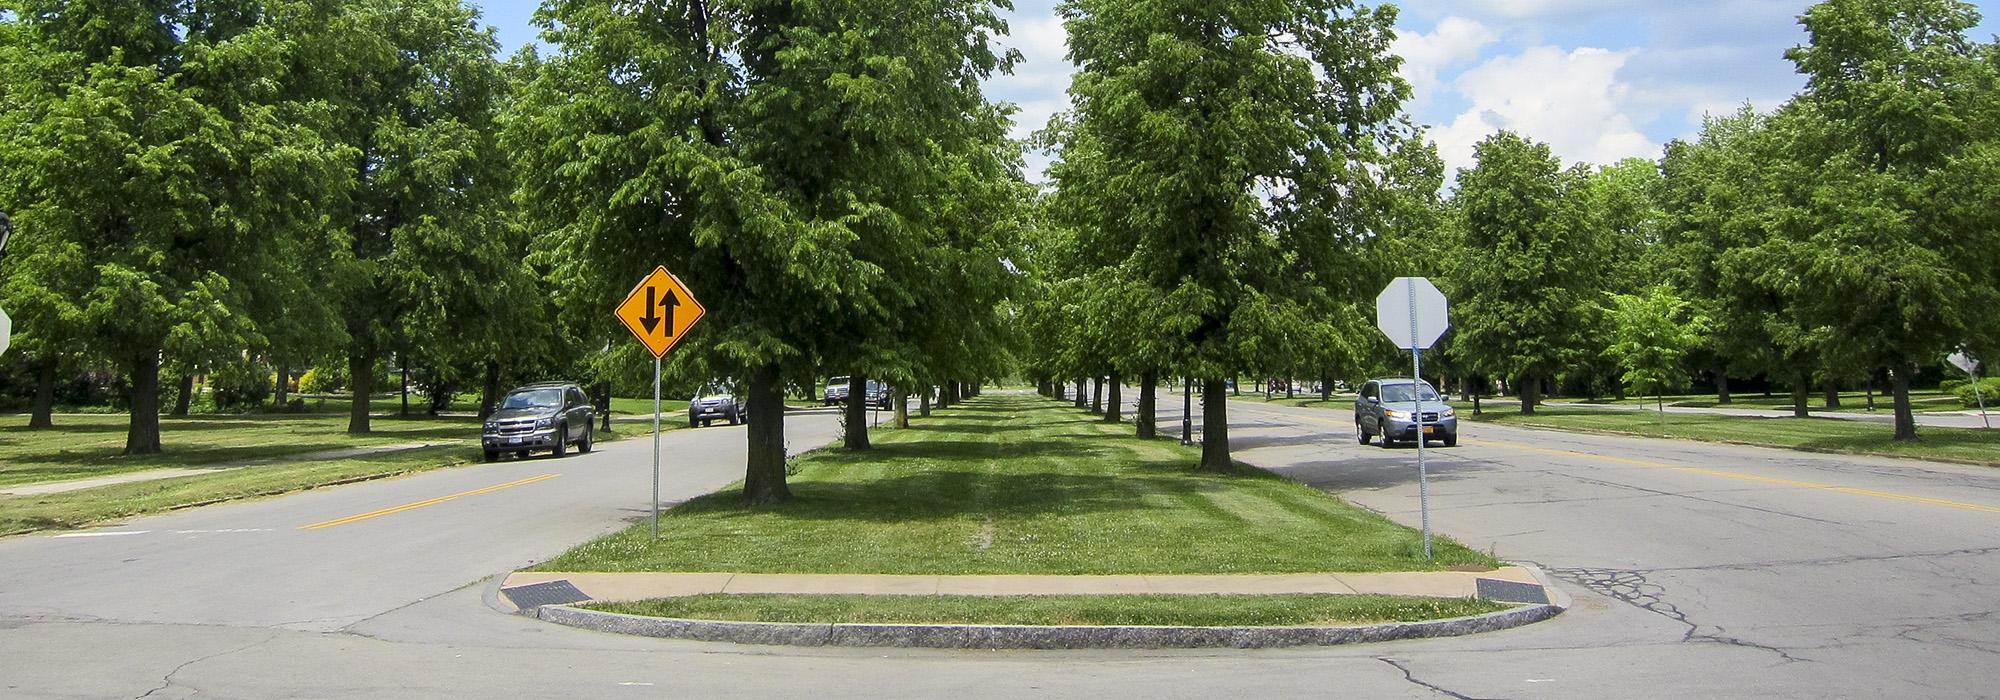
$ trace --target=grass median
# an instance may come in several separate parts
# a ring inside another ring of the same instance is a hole
[[[878,431],[873,451],[821,450],[793,460],[792,502],[778,506],[748,507],[732,487],[669,510],[656,540],[643,524],[578,547],[536,568],[541,571],[940,574],[1230,574],[1441,570],[1455,566],[1494,567],[1493,558],[1440,537],[1435,562],[1423,559],[1419,533],[1296,482],[1248,467],[1235,476],[1193,472],[1198,453],[1171,440],[1137,440],[1127,425],[1108,425],[1063,404],[1033,396],[989,395],[918,421],[911,429]]]
[[[990,596],[727,595],[719,594],[619,603],[593,603],[583,607],[607,612],[673,618],[788,623],[1151,626],[1314,626],[1409,622],[1476,615],[1507,609],[1508,605],[1469,599],[1446,599],[1372,595],[1220,595]]]
[[[1659,413],[1542,406],[1531,416],[1511,411],[1491,410],[1475,417],[1461,410],[1461,418],[1487,423],[1745,444],[1814,451],[1944,460],[2000,465],[2000,431],[1956,428],[1919,427],[1917,442],[1900,442],[1893,439],[1893,425],[1829,418],[1755,417],[1678,413]]]

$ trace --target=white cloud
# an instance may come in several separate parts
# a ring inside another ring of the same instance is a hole
[[[1658,143],[1641,132],[1638,125],[1647,121],[1647,115],[1635,113],[1629,84],[1619,80],[1618,73],[1634,52],[1587,48],[1568,51],[1544,45],[1513,55],[1494,58],[1459,75],[1451,84],[1469,106],[1451,122],[1431,132],[1447,165],[1454,169],[1472,166],[1473,145],[1502,128],[1547,143],[1567,162],[1607,163],[1631,157],[1657,157]]]
[[[1445,17],[1429,34],[1407,33],[1399,35],[1392,46],[1392,52],[1404,59],[1402,75],[1412,85],[1415,103],[1409,107],[1418,112],[1431,99],[1440,86],[1439,71],[1479,58],[1482,49],[1499,39],[1498,33],[1478,22],[1460,17]]]

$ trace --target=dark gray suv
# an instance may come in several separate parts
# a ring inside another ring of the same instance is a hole
[[[509,392],[484,424],[482,439],[484,458],[492,462],[505,452],[526,458],[532,451],[547,450],[557,457],[566,456],[569,446],[575,445],[579,452],[588,453],[593,449],[593,423],[594,409],[582,389],[573,383],[552,382],[527,385]]]
[[[1419,438],[1418,414],[1422,415],[1422,439],[1442,441],[1446,446],[1456,446],[1458,426],[1454,408],[1446,404],[1430,384],[1406,379],[1391,378],[1368,381],[1360,390],[1355,403],[1355,419],[1358,443],[1366,445],[1376,436],[1381,436],[1384,448],[1400,441],[1413,442]]]

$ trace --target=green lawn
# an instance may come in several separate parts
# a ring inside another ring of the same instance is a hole
[[[536,568],[546,571],[635,571],[932,574],[1190,574],[1437,570],[1457,565],[1494,566],[1494,559],[1441,537],[1435,563],[1422,559],[1419,533],[1305,486],[1252,468],[1232,477],[1192,472],[1198,453],[1171,440],[1140,441],[1129,436],[1130,425],[1106,425],[1059,402],[1032,396],[988,395],[917,422],[912,429],[875,433],[876,450],[861,452],[822,450],[793,460],[792,502],[778,507],[746,507],[733,487],[669,511],[656,540],[643,524],[576,548]]]
[[[1505,425],[1616,432],[1649,436],[1744,443],[1794,449],[1964,461],[2000,465],[2000,431],[1990,430],[1918,427],[1919,441],[1907,443],[1894,441],[1892,425],[1829,418],[1753,417],[1669,413],[1663,418],[1657,413],[1543,406],[1532,417],[1510,410],[1489,410],[1477,417],[1461,411],[1460,418]]]
[[[165,468],[215,469],[213,473],[98,487],[48,495],[0,496],[0,536],[42,529],[81,527],[100,522],[225,500],[283,493],[334,483],[466,464],[478,460],[478,422],[470,417],[400,419],[392,415],[374,415],[370,436],[346,435],[347,415],[245,414],[161,418],[163,455],[122,456],[127,419],[124,415],[60,415],[53,430],[28,430],[26,415],[0,416],[0,488]],[[307,454],[348,448],[434,442],[437,447],[339,459],[285,460]],[[603,442],[631,435],[600,432],[596,439]]]
[[[1468,616],[1504,610],[1508,605],[1476,600],[1364,595],[1185,595],[1030,596],[992,597],[960,596],[746,595],[706,595],[622,603],[591,603],[582,607],[610,612],[661,617],[764,622],[1038,625],[1254,626],[1342,625],[1417,621]]]

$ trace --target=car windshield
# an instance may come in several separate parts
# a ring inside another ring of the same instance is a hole
[[[707,385],[702,388],[698,394],[698,398],[725,397],[730,396],[734,393],[731,388],[727,386]]]
[[[846,387],[849,383],[849,378],[844,376],[840,377],[835,377],[829,380],[828,385],[830,387]]]
[[[1421,389],[1421,401],[1436,401],[1439,397],[1435,390],[1427,385],[1419,385],[1401,384],[1399,385],[1385,385],[1381,387],[1382,401],[1392,403],[1413,401],[1412,389]]]
[[[501,406],[502,410],[555,408],[561,405],[563,393],[560,389],[540,389],[542,390],[521,391],[508,395],[504,400]]]

